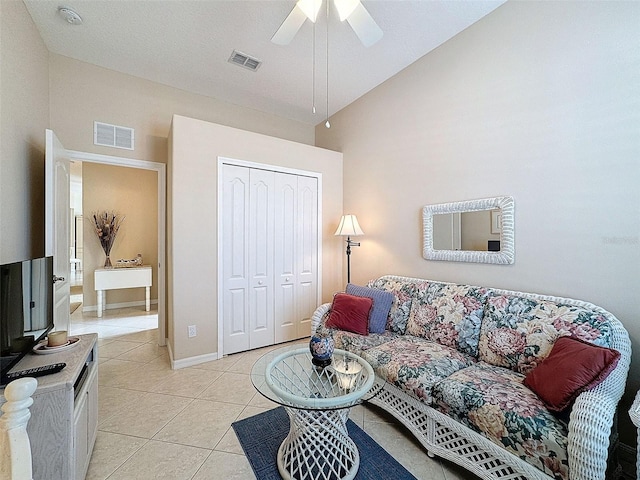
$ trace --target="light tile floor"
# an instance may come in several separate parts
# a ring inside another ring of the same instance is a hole
[[[276,406],[256,392],[251,383],[249,373],[254,361],[270,349],[262,349],[228,356],[222,359],[179,370],[170,370],[167,348],[157,346],[157,311],[146,312],[138,308],[107,310],[102,318],[97,318],[95,312],[83,313],[81,307],[71,315],[70,334],[99,333],[99,421],[97,438],[87,475],[88,480],[150,479],[191,480],[242,480],[255,478],[231,427],[233,421],[254,415]],[[372,406],[360,406],[352,409],[350,417],[355,422],[419,479],[441,480],[477,478],[449,462],[429,458],[424,450],[404,428],[382,410]]]

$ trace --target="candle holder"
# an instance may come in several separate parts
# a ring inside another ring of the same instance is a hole
[[[338,386],[343,390],[349,392],[356,386],[359,378],[360,378],[363,368],[359,362],[351,359],[345,355],[342,359],[335,361],[332,368],[335,372]]]

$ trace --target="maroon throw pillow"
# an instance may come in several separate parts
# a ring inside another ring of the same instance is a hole
[[[573,337],[564,336],[557,339],[549,355],[535,368],[526,377],[523,383],[541,398],[549,410],[559,412],[566,408],[584,391],[593,388],[602,382],[617,365],[620,355],[618,351],[595,345]]]
[[[365,297],[360,297],[343,293],[337,293],[334,297],[329,317],[325,324],[326,327],[339,329],[363,335],[368,335],[368,323],[369,313],[373,303],[371,298]]]

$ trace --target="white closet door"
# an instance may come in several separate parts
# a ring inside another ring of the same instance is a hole
[[[317,178],[298,176],[297,206],[297,219],[296,223],[297,237],[297,277],[296,275],[297,285],[295,297],[297,301],[296,328],[296,339],[309,335],[311,330],[311,317],[318,305],[317,291],[318,241],[318,193]]]
[[[297,278],[298,232],[298,211],[297,207],[298,187],[298,177],[294,175],[275,173],[275,194],[275,250],[274,255],[275,289],[275,339],[276,343],[284,342],[298,338],[297,325],[296,287],[298,282]]]
[[[274,277],[273,273],[274,255],[274,185],[275,173],[269,170],[250,169],[250,191],[249,200],[250,204],[249,223],[249,269],[250,283],[249,298],[250,348],[257,348],[274,344]]]
[[[222,220],[223,236],[223,320],[224,330],[223,337],[225,354],[248,350],[250,346],[250,330],[248,310],[249,270],[249,243],[248,239],[249,227],[249,215],[250,169],[228,165],[224,165],[223,172],[223,216]]]
[[[311,316],[318,304],[318,182],[316,178],[252,168],[224,164],[223,169],[222,216],[221,223],[223,244],[222,249],[223,300],[222,311],[224,355],[309,336]]]

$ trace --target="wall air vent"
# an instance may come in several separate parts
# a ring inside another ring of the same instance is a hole
[[[255,71],[259,68],[262,62],[257,59],[238,51],[234,50],[228,60],[231,63],[245,68],[250,70]]]
[[[134,129],[127,127],[113,125],[99,122],[94,122],[94,144],[99,145],[130,150],[134,150]]]

